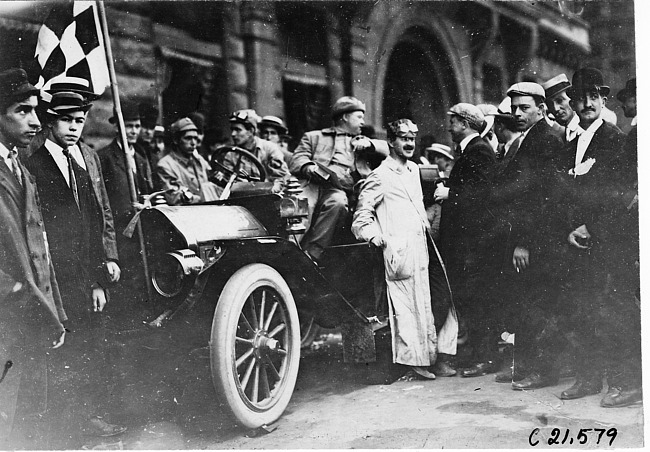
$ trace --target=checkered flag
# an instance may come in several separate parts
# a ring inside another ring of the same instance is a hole
[[[41,70],[37,87],[45,90],[49,88],[52,83],[65,76],[82,78],[89,81],[89,88],[98,96],[102,94],[110,82],[104,47],[103,36],[101,32],[96,1],[69,1],[64,3],[55,3],[50,13],[40,29],[35,54],[35,58]]]

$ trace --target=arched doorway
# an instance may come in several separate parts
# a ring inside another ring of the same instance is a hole
[[[393,49],[389,58],[384,83],[382,118],[383,125],[400,118],[409,118],[417,124],[420,131],[418,135],[418,151],[434,142],[451,144],[447,128],[447,109],[458,101],[458,91],[453,70],[446,55],[435,39],[422,30],[416,28],[407,31]]]

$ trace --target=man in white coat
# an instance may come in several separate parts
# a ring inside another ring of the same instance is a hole
[[[456,354],[457,323],[450,295],[446,321],[437,334],[432,311],[428,245],[429,225],[424,206],[418,166],[410,161],[415,149],[415,139],[418,129],[416,125],[408,119],[400,119],[388,125],[387,134],[391,154],[367,178],[363,184],[353,222],[352,231],[356,237],[383,249],[392,336],[393,362],[408,366],[420,377],[434,379],[435,375],[430,367],[436,362],[439,353]],[[446,279],[444,268],[433,242],[429,240],[442,271],[439,275]]]

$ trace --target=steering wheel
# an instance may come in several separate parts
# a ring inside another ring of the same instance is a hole
[[[261,161],[252,153],[242,148],[234,146],[224,146],[217,149],[210,159],[210,164],[214,173],[222,172],[224,182],[228,182],[235,174],[237,179],[241,178],[247,181],[266,181],[266,171]],[[260,176],[249,174],[241,169],[243,161],[249,161],[257,170]],[[234,159],[227,161],[224,160],[228,154],[234,155]]]

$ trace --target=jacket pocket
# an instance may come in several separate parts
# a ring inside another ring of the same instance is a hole
[[[385,242],[387,242],[383,252],[387,279],[393,281],[407,279],[411,277],[414,273],[413,262],[407,237],[388,237]]]

